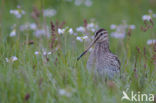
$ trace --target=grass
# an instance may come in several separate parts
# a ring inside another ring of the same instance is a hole
[[[44,1],[40,0],[29,1],[31,0],[17,0],[13,1],[5,0],[0,0],[1,4],[0,21],[0,92],[0,102],[3,103],[47,103],[117,103],[130,103],[127,100],[121,101],[122,92],[129,88],[127,92],[128,94],[132,91],[150,94],[156,94],[156,66],[151,58],[155,57],[155,52],[153,51],[153,47],[146,44],[147,40],[156,38],[155,33],[156,26],[146,32],[141,31],[140,28],[144,24],[141,18],[143,14],[147,14],[148,9],[152,9],[156,14],[156,8],[153,0],[148,1],[144,0],[108,0],[110,1],[99,0],[93,1],[93,4],[90,8],[83,5],[79,6],[75,6],[73,2],[68,2],[61,0],[60,1],[54,0],[53,1],[47,0]],[[50,21],[56,22],[57,20],[61,22],[65,21],[66,23],[64,27],[68,26],[74,28],[83,25],[83,21],[85,18],[88,22],[93,17],[100,27],[104,27],[111,33],[109,26],[112,24],[121,24],[123,20],[127,20],[128,24],[136,24],[136,29],[132,33],[130,39],[127,37],[122,40],[110,37],[110,45],[112,52],[119,56],[121,63],[121,72],[122,78],[116,78],[115,80],[106,82],[97,82],[93,81],[93,77],[86,71],[86,64],[89,53],[77,62],[76,59],[84,50],[84,44],[76,40],[75,36],[71,35],[67,32],[60,36],[60,48],[46,58],[42,55],[35,55],[34,52],[38,51],[42,52],[42,48],[46,48],[47,51],[53,51],[50,47],[51,37],[48,38],[44,36],[39,38],[35,37],[32,31],[26,31],[22,32],[17,29],[17,34],[14,38],[9,36],[11,31],[10,27],[15,23],[17,27],[26,22],[35,22],[30,15],[33,9],[33,5],[40,9],[43,8],[53,8],[57,10],[56,16],[44,20],[43,16],[38,18],[40,24],[46,23],[50,28]],[[9,9],[15,9],[18,4],[28,13],[20,19],[18,19],[9,13]],[[6,62],[5,58],[9,58],[12,56],[17,56],[18,60],[14,62]],[[34,44],[30,45],[26,43],[30,40],[33,40]],[[60,95],[61,89],[66,91],[64,95]],[[153,20],[156,25],[156,20],[153,19]]]

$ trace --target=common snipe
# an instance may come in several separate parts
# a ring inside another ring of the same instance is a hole
[[[106,30],[104,29],[100,29],[95,33],[95,37],[93,41],[90,45],[77,59],[78,60],[85,54],[86,54],[91,47],[95,44],[95,46],[89,57],[87,64],[87,69],[90,71],[94,71],[95,74],[97,75],[97,74],[101,77],[107,77],[112,79],[115,75],[121,75],[119,74],[120,70],[120,62],[117,56],[113,54],[112,53],[109,48],[109,43],[108,34]]]

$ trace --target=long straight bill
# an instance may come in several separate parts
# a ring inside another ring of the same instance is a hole
[[[77,62],[83,55],[85,55],[88,51],[94,44],[99,38],[101,36],[97,37],[94,39],[94,41],[90,44],[92,45],[88,45],[90,46],[77,58]]]

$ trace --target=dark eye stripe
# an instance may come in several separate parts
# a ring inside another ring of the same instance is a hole
[[[102,36],[102,35],[107,36],[107,32],[101,32],[95,36],[96,38],[97,35]]]
[[[102,34],[106,34],[108,32],[104,29],[100,29],[96,32],[95,37],[99,34],[102,35]]]

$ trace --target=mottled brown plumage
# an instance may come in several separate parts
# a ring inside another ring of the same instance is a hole
[[[89,47],[78,59],[84,55],[94,43],[95,45],[95,46],[89,57],[87,64],[87,69],[90,71],[94,71],[95,74],[100,76],[101,77],[108,77],[112,79],[115,75],[119,75],[120,69],[120,62],[117,56],[113,54],[112,53],[109,48],[109,43],[108,34],[106,30],[104,29],[99,29],[95,34],[95,38],[94,40]]]

